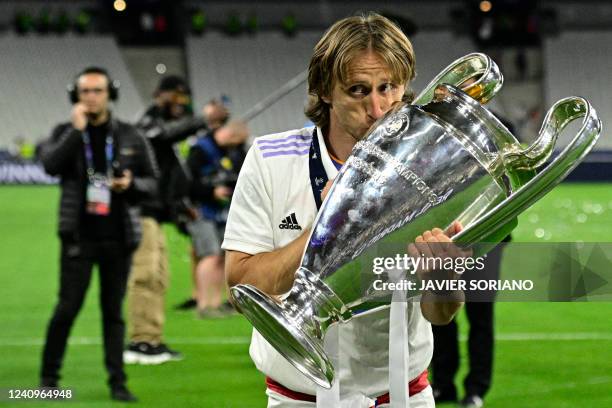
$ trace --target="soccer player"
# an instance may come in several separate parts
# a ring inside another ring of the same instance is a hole
[[[411,43],[397,26],[377,13],[341,19],[329,29],[315,47],[309,66],[308,88],[309,98],[306,114],[316,126],[265,136],[257,139],[248,154],[238,180],[229,214],[223,246],[226,251],[226,276],[230,286],[242,283],[250,284],[271,295],[282,295],[290,289],[318,209],[316,203],[321,193],[310,181],[312,166],[316,167],[332,180],[359,140],[363,138],[372,124],[390,110],[395,102],[411,99],[410,82],[415,76],[415,58]],[[339,327],[339,342],[343,357],[336,368],[342,396],[361,394],[364,406],[384,406],[389,403],[389,309],[385,308],[355,318]],[[430,323],[447,324],[463,303],[459,297],[436,303],[437,294],[424,291],[420,304],[408,303],[409,367],[410,407],[434,407],[434,402],[427,378],[427,369],[432,355],[433,343]],[[254,331],[249,352],[258,369],[267,376],[268,407],[313,407],[316,403],[316,386],[281,356],[258,332]],[[417,237],[414,249],[429,256],[439,254],[438,242],[450,242],[450,237],[437,228]],[[308,153],[312,144],[317,144],[321,154],[314,157]],[[456,224],[448,234],[456,233],[460,227]]]

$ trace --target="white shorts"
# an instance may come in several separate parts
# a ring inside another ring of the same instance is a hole
[[[294,400],[266,388],[266,393],[268,396],[268,408],[316,408],[316,403],[305,401]],[[419,393],[411,396],[409,400],[410,408],[435,408],[435,403],[431,387],[430,385]],[[388,408],[390,404],[381,404],[376,408]],[[368,407],[353,407],[356,408],[370,408]]]

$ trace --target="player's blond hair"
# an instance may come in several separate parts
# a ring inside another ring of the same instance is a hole
[[[330,27],[316,45],[309,64],[308,81],[308,99],[305,114],[313,123],[322,128],[327,128],[329,124],[329,105],[323,101],[322,97],[329,97],[336,82],[345,84],[348,76],[348,69],[352,60],[359,51],[371,50],[377,53],[385,62],[391,71],[393,82],[406,86],[405,100],[411,100],[413,94],[409,89],[409,83],[415,76],[415,58],[412,45],[408,39],[398,26],[388,19],[376,13],[348,17],[338,21]]]

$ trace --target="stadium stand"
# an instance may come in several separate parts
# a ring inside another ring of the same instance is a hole
[[[546,38],[543,45],[544,74],[543,83],[545,98],[545,106],[550,106],[556,101],[564,97],[575,95],[587,97],[596,108],[602,123],[607,124],[612,123],[612,99],[609,91],[612,78],[610,71],[612,64],[612,31],[565,31],[555,38]],[[604,126],[604,132],[598,143],[597,150],[612,150],[612,138],[604,136],[608,132]],[[567,144],[567,140],[573,133],[560,140],[563,145]]]
[[[240,115],[280,86],[303,70],[307,65],[313,47],[322,34],[318,31],[301,32],[295,37],[289,38],[280,33],[258,33],[256,37],[229,37],[219,33],[209,33],[202,37],[188,37],[186,44],[187,64],[190,80],[194,94],[195,106],[201,106],[210,99],[225,94],[231,98],[232,104],[230,108],[235,115]],[[474,50],[471,40],[464,38],[456,39],[449,53],[434,52],[441,43],[447,43],[453,39],[451,32],[422,32],[412,38],[417,57],[418,75],[414,83],[414,90],[420,90],[443,68],[451,61]],[[257,136],[273,132],[299,127],[306,122],[303,112],[307,84],[303,84],[253,120],[250,124],[251,134]]]
[[[543,45],[544,72],[543,83],[545,98],[545,106],[549,107],[556,101],[564,97],[576,95],[588,97],[591,103],[596,107],[599,117],[604,125],[602,134],[595,148],[570,176],[567,180],[609,180],[612,173],[612,138],[606,137],[609,132],[604,124],[612,123],[612,99],[609,93],[609,85],[611,77],[609,68],[612,64],[612,31],[565,31],[555,38],[546,38]],[[573,124],[568,128],[573,130],[561,134],[557,146],[564,146],[569,142],[569,138],[576,134],[577,124]]]
[[[0,147],[6,147],[19,135],[33,144],[47,136],[53,125],[68,118],[69,104],[66,94],[66,87],[73,79],[75,74],[85,66],[98,65],[106,67],[117,81],[121,82],[120,97],[117,107],[120,117],[131,121],[144,106],[134,86],[115,40],[110,36],[21,37],[10,34],[0,36],[0,70],[3,74],[0,84],[0,121],[3,125],[0,134]]]

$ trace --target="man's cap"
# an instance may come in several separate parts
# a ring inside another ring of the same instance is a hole
[[[157,88],[157,92],[166,91],[182,91],[186,93],[191,94],[190,89],[185,79],[177,75],[169,75],[161,78]]]

